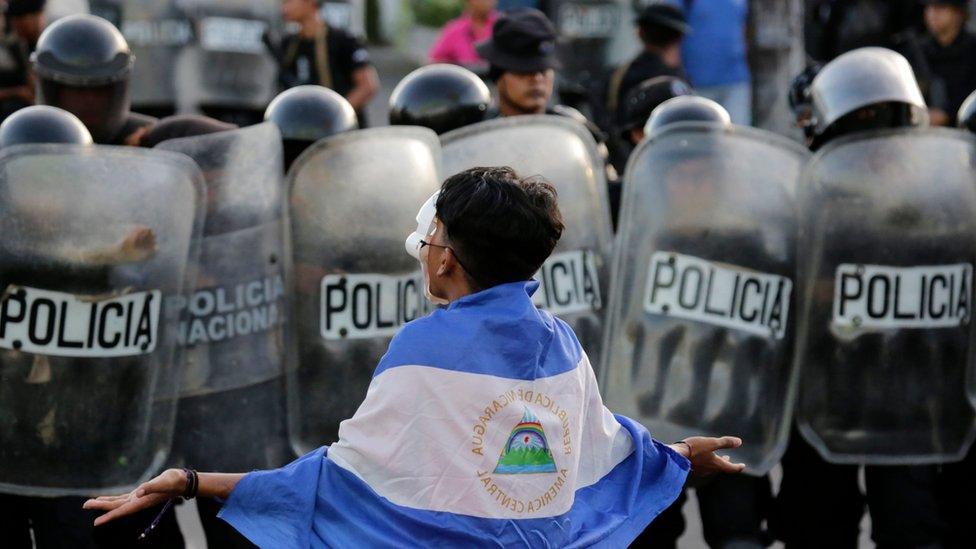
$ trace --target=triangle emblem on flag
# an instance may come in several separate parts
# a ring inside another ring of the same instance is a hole
[[[494,472],[496,474],[513,474],[556,473],[557,469],[550,450],[546,436],[540,421],[526,406],[522,418],[512,430],[502,451]]]

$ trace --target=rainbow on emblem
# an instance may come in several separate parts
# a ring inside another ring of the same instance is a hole
[[[553,473],[557,471],[542,425],[536,416],[526,407],[522,419],[512,430],[494,471],[495,474],[514,474]]]

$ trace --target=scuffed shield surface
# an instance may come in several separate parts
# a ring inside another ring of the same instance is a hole
[[[625,179],[606,339],[607,350],[602,387],[610,408],[639,419],[659,440],[674,441],[693,435],[716,436],[735,434],[749,443],[731,453],[733,460],[745,463],[752,474],[764,474],[779,460],[789,435],[795,378],[792,363],[795,250],[795,184],[808,155],[804,149],[769,132],[738,127],[727,129],[700,123],[680,123],[643,143],[632,156]]]
[[[187,275],[202,225],[202,181],[196,166],[188,158],[170,153],[109,147],[24,146],[5,150],[0,156],[0,283],[0,490],[14,494],[55,496],[125,490],[157,473],[170,448],[181,362],[178,358],[179,310],[174,304],[188,295]]]

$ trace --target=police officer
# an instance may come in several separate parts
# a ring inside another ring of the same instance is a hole
[[[628,93],[623,105],[624,115],[620,129],[622,135],[633,148],[645,137],[645,126],[658,106],[671,99],[681,96],[694,95],[691,86],[685,81],[679,78],[670,76],[660,76],[643,81]],[[658,116],[665,116],[669,112],[673,112],[674,107],[669,110],[663,110]]]
[[[664,102],[675,97],[693,94],[691,87],[684,81],[676,77],[668,76],[662,76],[646,80],[630,91],[625,99],[623,107],[624,116],[618,128],[618,134],[611,137],[608,142],[611,161],[617,174],[625,175],[626,164],[635,147],[645,136],[645,127],[653,111]],[[609,197],[613,226],[617,227],[622,189],[622,177],[609,185]]]
[[[550,20],[541,11],[531,8],[518,8],[502,13],[494,24],[492,37],[476,46],[477,53],[489,62],[489,78],[495,83],[498,94],[498,104],[489,110],[486,118],[541,114],[551,114],[569,117],[581,122],[591,134],[597,143],[605,164],[607,182],[615,182],[620,178],[610,161],[604,132],[573,107],[549,105],[553,97],[556,70],[561,67],[556,52],[556,31]]]
[[[115,528],[93,532],[92,524],[96,514],[81,508],[84,497],[29,497],[0,494],[0,535],[4,540],[4,546],[16,549],[35,547],[42,549],[68,547],[88,548],[101,547],[129,547],[158,510],[154,509]],[[64,110],[49,106],[31,106],[16,112],[0,125],[0,149],[17,145],[55,143],[84,146],[93,144],[93,139],[85,125],[74,115]],[[121,244],[98,251],[97,257],[111,257],[121,262],[136,261],[149,255],[156,245],[154,234],[146,227],[137,227],[130,232]],[[63,278],[68,271],[81,284],[104,284],[104,266],[84,263],[80,265],[62,265],[30,274],[36,279],[52,272]],[[174,515],[171,511],[160,520],[159,535],[148,541],[150,547],[180,547],[182,540]],[[24,425],[33,425],[29,420],[23,420]],[[13,363],[17,358],[3,357]],[[25,250],[29,254],[36,250]]]
[[[39,103],[63,108],[77,116],[87,126],[97,144],[121,145],[140,128],[152,124],[156,119],[130,112],[129,80],[135,60],[122,34],[106,20],[90,15],[73,15],[58,20],[42,33],[32,59],[36,76]]]
[[[490,91],[481,79],[470,70],[456,65],[435,64],[416,69],[399,82],[391,95],[389,117],[391,125],[415,125],[427,127],[440,134],[485,120],[491,101]]]
[[[626,117],[626,99],[630,91],[644,81],[660,76],[671,76],[688,81],[681,59],[681,42],[690,29],[684,12],[680,7],[662,2],[652,2],[641,11],[636,20],[639,35],[642,45],[642,52],[628,63],[618,68],[611,76],[607,91],[607,110],[620,126]]]
[[[333,90],[321,86],[305,85],[289,89],[278,95],[269,105],[265,112],[264,120],[276,124],[281,132],[284,149],[284,168],[287,172],[296,159],[309,147],[317,141],[336,134],[353,130],[358,127],[356,114],[350,103]]]
[[[73,15],[62,18],[48,27],[41,35],[32,59],[37,82],[38,99],[41,104],[59,107],[75,115],[88,129],[95,143],[113,145],[135,144],[130,140],[141,129],[154,123],[156,119],[130,112],[129,80],[135,60],[122,34],[106,20],[92,15]],[[60,519],[76,525],[79,532],[87,532],[90,539],[78,538],[73,542],[79,546],[95,544],[104,547],[125,547],[152,520],[159,509],[154,509],[114,528],[91,530],[91,513],[80,509],[79,498],[54,498],[54,502],[62,502],[54,512]],[[148,542],[163,547],[180,547],[184,542],[171,509],[161,519],[160,524]]]
[[[951,549],[960,549],[971,546],[976,536],[976,526],[972,519],[976,514],[976,500],[972,497],[976,490],[976,445],[973,445],[964,461],[943,465],[939,485],[941,509],[948,525],[946,546]],[[956,116],[959,128],[972,133],[976,133],[976,90],[965,99]],[[973,370],[971,383],[976,383],[976,371]]]
[[[705,538],[711,548],[757,549],[766,545],[766,535],[763,526],[772,497],[768,476],[757,477],[742,475],[735,478],[717,478],[695,487]],[[678,93],[657,105],[639,128],[631,127],[632,136],[652,138],[672,124],[684,122],[712,123],[719,127],[731,127],[730,115],[721,105],[709,99],[690,95],[690,90],[679,86]],[[686,527],[682,509],[687,497],[683,494],[650,525],[637,540],[641,545],[655,549],[673,548]],[[726,336],[725,331],[717,331],[715,339],[702,341],[691,355],[691,394],[707,394],[711,373]],[[753,261],[767,254],[755,246],[756,238],[750,235],[730,235],[718,231],[710,238],[712,248],[722,250],[715,258],[737,263],[747,256]],[[644,91],[646,96],[633,103],[633,108],[651,101],[650,97],[660,98],[674,92],[671,85],[684,82],[667,76],[647,81],[633,91],[631,95]],[[661,403],[667,371],[662,364],[648,402]],[[699,236],[684,236],[672,235],[664,249],[687,249],[690,240],[701,240]],[[714,185],[712,178],[696,173],[691,180],[678,180],[675,185]],[[730,401],[746,402],[748,395],[732,394]],[[668,334],[664,338],[680,340],[681,330]],[[744,373],[733,371],[731,376],[736,379],[744,378]],[[734,368],[751,361],[747,359],[735,361]],[[662,363],[669,363],[673,357],[662,357]]]
[[[301,85],[320,85],[334,90],[349,101],[356,111],[360,124],[365,127],[365,109],[379,89],[379,77],[370,62],[369,53],[361,39],[342,29],[331,26],[322,18],[319,8],[323,2],[319,0],[282,0],[281,11],[284,21],[299,25],[298,33],[286,37],[277,49],[280,66],[280,86],[285,89]]]
[[[856,547],[861,519],[867,502],[872,521],[872,537],[878,547],[941,547],[944,527],[936,498],[937,469],[933,466],[868,466],[864,468],[866,495],[859,488],[859,466],[829,463],[795,430],[782,461],[783,479],[770,522],[774,533],[789,547]],[[850,52],[826,65],[813,80],[809,90],[812,109],[810,148],[815,151],[836,138],[876,129],[928,126],[926,105],[907,61],[894,51],[878,48],[864,48]],[[862,360],[879,360],[865,355]]]
[[[492,38],[475,46],[478,53],[490,63],[489,78],[495,83],[498,94],[498,104],[489,112],[489,118],[520,115],[552,113],[550,106],[554,88],[555,72],[561,65],[556,56],[556,31],[549,19],[540,11],[529,8],[522,8],[503,13],[494,24]]]

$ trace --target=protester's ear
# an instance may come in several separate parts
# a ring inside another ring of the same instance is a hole
[[[444,250],[446,253],[441,254],[440,257],[436,272],[437,276],[445,277],[450,275],[456,267],[457,263],[456,257],[454,255],[453,249],[448,248]]]

